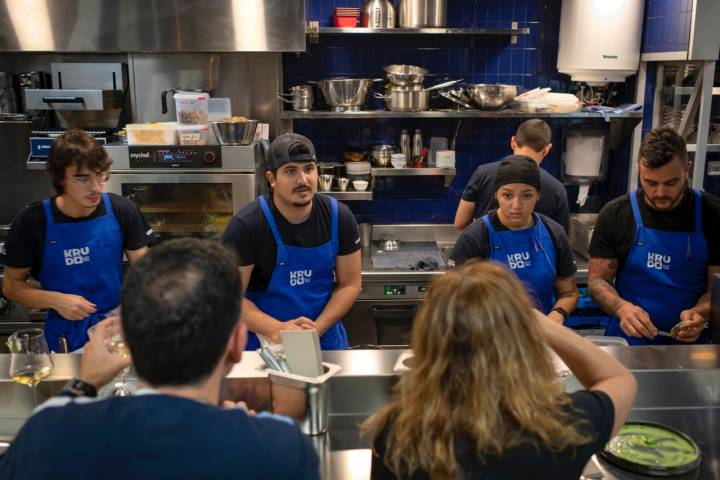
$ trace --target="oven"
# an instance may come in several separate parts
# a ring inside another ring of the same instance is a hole
[[[189,236],[215,239],[220,238],[232,215],[247,203],[255,199],[257,194],[256,166],[261,159],[261,149],[255,145],[245,146],[221,146],[217,145],[197,146],[134,146],[111,144],[105,147],[113,161],[110,178],[106,186],[106,191],[127,197],[135,203],[160,240]]]
[[[432,277],[423,278],[419,275],[405,275],[398,273],[390,278],[376,275],[364,275],[361,294],[343,318],[343,323],[346,329],[351,348],[365,348],[369,346],[383,348],[408,348],[410,336],[415,315],[426,295]]]

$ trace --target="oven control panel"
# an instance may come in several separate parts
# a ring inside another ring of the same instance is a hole
[[[189,146],[142,146],[132,145],[128,147],[130,168],[154,169],[159,168],[169,168],[215,169],[222,167],[221,156],[221,147],[217,145]]]

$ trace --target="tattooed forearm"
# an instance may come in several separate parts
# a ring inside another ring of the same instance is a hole
[[[618,309],[625,303],[611,283],[614,279],[617,272],[617,259],[590,258],[589,265],[588,285],[590,295],[597,304],[608,314],[615,315]]]

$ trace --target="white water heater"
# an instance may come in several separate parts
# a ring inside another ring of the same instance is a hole
[[[636,73],[639,64],[645,0],[563,0],[562,4],[557,67],[560,72],[570,75],[572,80],[600,86],[612,82],[623,82],[627,77]]]

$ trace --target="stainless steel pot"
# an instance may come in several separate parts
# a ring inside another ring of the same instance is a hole
[[[512,103],[517,95],[517,85],[491,84],[467,84],[465,88],[465,92],[480,108],[491,109],[504,107]]]
[[[446,27],[446,13],[447,7],[446,0],[398,0],[398,15],[399,19],[398,23],[401,28]]]
[[[360,79],[338,78],[333,78],[309,83],[317,83],[321,90],[326,101],[331,108],[336,111],[355,111],[360,109],[364,102],[370,85],[376,81],[382,81],[379,79]]]
[[[396,152],[395,146],[388,144],[380,144],[382,145],[377,145],[372,148],[369,153],[371,160],[372,164],[376,167],[383,168],[389,167],[391,163],[391,155]]]
[[[311,85],[298,85],[290,88],[290,94],[280,93],[276,94],[279,99],[286,103],[291,103],[294,111],[307,112],[311,110],[314,102],[314,97]],[[289,99],[284,97],[291,97]]]
[[[395,28],[395,9],[389,0],[367,0],[361,8],[360,15],[360,24],[362,27],[373,28]]]
[[[387,89],[385,95],[376,92],[375,97],[384,100],[386,110],[393,111],[418,112],[427,110],[429,105],[430,91],[425,89],[420,85],[398,86],[394,85]]]
[[[384,67],[386,78],[389,82],[395,85],[399,85],[422,84],[428,71],[427,69],[417,66],[409,65],[392,64]]]

